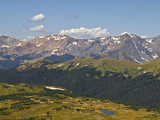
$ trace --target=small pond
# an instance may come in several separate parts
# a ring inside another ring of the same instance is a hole
[[[116,113],[109,111],[105,110],[101,110],[104,114],[109,115],[114,115]]]

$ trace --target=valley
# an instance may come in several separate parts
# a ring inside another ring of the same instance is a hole
[[[138,64],[127,61],[119,60],[107,59],[103,59],[95,60],[90,58],[82,59],[77,58],[77,59],[62,63],[55,63],[51,61],[45,60],[37,60],[25,63],[14,68],[7,70],[0,70],[0,82],[11,83],[32,83],[37,84],[61,86],[62,87],[77,93],[87,96],[100,98],[109,100],[116,101],[130,105],[141,106],[154,109],[160,109],[160,100],[159,93],[160,95],[159,67],[159,60],[157,60],[142,64]]]
[[[16,84],[12,84],[0,83],[0,118],[5,120],[9,119],[13,119],[36,120],[48,120],[53,119],[57,120],[62,119],[73,120],[78,120],[82,119],[87,120],[93,119],[91,120],[117,120],[121,119],[126,120],[157,120],[160,118],[160,114],[156,111],[153,111],[153,110],[140,107],[133,106],[129,106],[112,102],[107,100],[105,100],[89,97],[82,96],[78,94],[72,92],[66,89],[62,91],[63,90],[52,90],[48,89],[43,85],[23,84],[25,83]],[[100,110],[107,110],[112,111],[116,114],[112,115],[106,115]]]

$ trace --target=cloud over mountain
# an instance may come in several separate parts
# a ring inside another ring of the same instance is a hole
[[[49,33],[50,31],[46,29],[44,25],[38,25],[40,26],[36,26],[29,28],[30,31],[39,32],[44,32]]]
[[[144,35],[140,37],[144,39],[148,37],[149,36]]]
[[[84,39],[88,39],[100,37],[106,37],[110,35],[110,33],[106,30],[108,29],[103,29],[100,27],[88,29],[88,28],[81,27],[81,28],[72,29],[68,30],[61,30],[60,33],[62,35],[68,35],[75,38]]]
[[[33,22],[42,21],[46,18],[44,14],[40,13],[41,14],[38,14],[30,18],[29,20]]]

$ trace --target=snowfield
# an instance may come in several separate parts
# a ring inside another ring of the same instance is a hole
[[[50,87],[46,86],[47,89],[54,90],[59,90],[64,91],[64,89],[55,87]]]

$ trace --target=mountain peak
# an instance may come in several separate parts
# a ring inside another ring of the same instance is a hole
[[[128,38],[135,38],[139,37],[140,39],[140,37],[134,34],[131,34],[127,32],[124,32],[119,36],[123,38],[123,37]]]
[[[0,62],[0,66],[2,66],[2,67],[7,65],[5,60],[8,60],[8,64],[10,65],[10,62],[14,62],[13,59],[16,60],[14,61],[19,60],[18,64],[28,60],[41,59],[47,58],[51,60],[55,60],[55,58],[57,62],[64,61],[64,57],[66,61],[69,60],[73,59],[77,57],[82,58],[92,58],[96,59],[103,58],[110,58],[115,59],[126,60],[138,63],[142,63],[155,59],[160,58],[160,51],[159,44],[160,46],[160,41],[159,37],[157,37],[150,39],[143,39],[135,34],[131,34],[127,32],[123,32],[120,36],[110,36],[105,38],[83,39],[78,39],[65,35],[55,35],[55,34],[44,36],[37,37],[25,42],[19,41],[13,38],[5,37],[0,37],[0,47],[1,53],[0,58],[5,61]],[[1,63],[4,63],[4,66],[1,65]],[[67,60],[66,58],[67,55]]]
[[[121,35],[127,35],[125,34],[130,35],[130,33],[128,32],[124,32],[119,35],[123,36]]]

